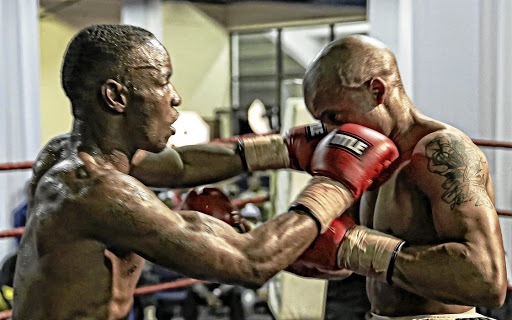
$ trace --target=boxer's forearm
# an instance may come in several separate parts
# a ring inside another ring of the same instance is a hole
[[[139,150],[132,162],[133,165],[130,174],[149,186],[173,188],[188,187],[196,186],[221,181],[235,176],[243,172],[243,167],[242,162],[234,147],[229,148],[211,145],[199,145],[195,146],[189,146],[172,149],[169,148],[157,154],[147,152]]]
[[[497,249],[473,244],[452,242],[439,245],[429,246],[411,246],[402,249],[395,263],[392,280],[395,285],[419,295],[447,303],[496,307],[503,303],[506,289],[506,274],[504,264]]]
[[[294,213],[283,214],[267,222],[247,233],[239,234],[232,227],[221,221],[193,211],[179,211],[184,220],[179,230],[190,236],[172,240],[179,242],[179,250],[172,252],[168,250],[175,244],[164,245],[167,249],[156,250],[148,256],[154,255],[153,260],[180,273],[194,278],[229,284],[236,284],[248,287],[258,287],[262,285],[278,272],[284,269],[298,258],[313,241],[318,233],[318,225],[310,216]],[[180,259],[175,260],[173,252],[180,253]]]
[[[244,249],[248,265],[253,267],[255,279],[260,286],[277,273],[290,265],[307,249],[318,235],[318,224],[313,218],[307,215],[290,212],[279,216],[269,221],[254,229],[247,235],[251,238]]]

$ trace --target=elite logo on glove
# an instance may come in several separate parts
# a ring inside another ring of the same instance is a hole
[[[336,131],[338,132],[334,135],[329,143],[329,146],[342,149],[353,155],[359,159],[363,153],[368,147],[373,145],[370,142],[357,135],[350,133],[346,131]]]
[[[327,135],[318,145],[315,150],[312,160],[312,171],[313,175],[318,175],[330,178],[340,182],[348,188],[356,200],[373,182],[373,180],[379,177],[380,173],[390,166],[392,162],[398,158],[399,154],[398,150],[392,141],[386,136],[372,129],[360,125],[348,123],[341,126]]]

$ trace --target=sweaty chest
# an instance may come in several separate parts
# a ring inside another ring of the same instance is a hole
[[[388,180],[377,189],[365,192],[361,199],[360,217],[362,224],[385,233],[394,235],[410,242],[418,244],[430,243],[437,238],[433,223],[431,207],[429,201],[423,192],[416,186],[414,182],[407,173],[407,163],[403,163],[391,176]]]

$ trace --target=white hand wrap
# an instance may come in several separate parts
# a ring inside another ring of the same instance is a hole
[[[297,198],[294,204],[300,204],[308,208],[315,217],[321,226],[320,233],[324,233],[328,228],[334,219],[338,217],[349,207],[353,204],[354,198],[351,192],[341,183],[329,178],[320,176],[314,176],[310,181],[309,185],[304,188]]]
[[[288,150],[283,137],[277,134],[260,136],[246,137],[241,139],[243,143],[245,158],[248,170],[252,172],[253,171],[271,169],[290,168],[290,163]]]
[[[388,275],[388,268],[393,267],[390,263],[396,256],[401,247],[405,242],[402,240],[387,234],[361,226],[356,226],[346,231],[342,244],[338,251],[338,267],[349,269],[359,274],[365,275],[383,281],[387,280],[390,285],[390,275]]]

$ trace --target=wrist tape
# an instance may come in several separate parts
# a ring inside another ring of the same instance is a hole
[[[246,137],[239,140],[239,144],[244,145],[239,149],[243,149],[243,156],[245,159],[246,166],[248,171],[253,171],[271,169],[290,168],[290,163],[288,150],[283,137],[277,134],[267,135],[250,137]]]
[[[347,268],[359,274],[375,278],[382,281],[390,281],[392,274],[395,261],[399,251],[405,242],[402,240],[387,234],[361,226],[355,226],[347,231],[341,244],[338,251],[338,268]]]
[[[342,184],[329,178],[320,176],[316,176],[311,179],[309,184],[302,191],[297,197],[292,207],[300,205],[309,209],[309,213],[316,219],[320,226],[320,233],[324,233],[328,228],[333,220],[340,216],[354,201],[354,199],[350,191]]]

